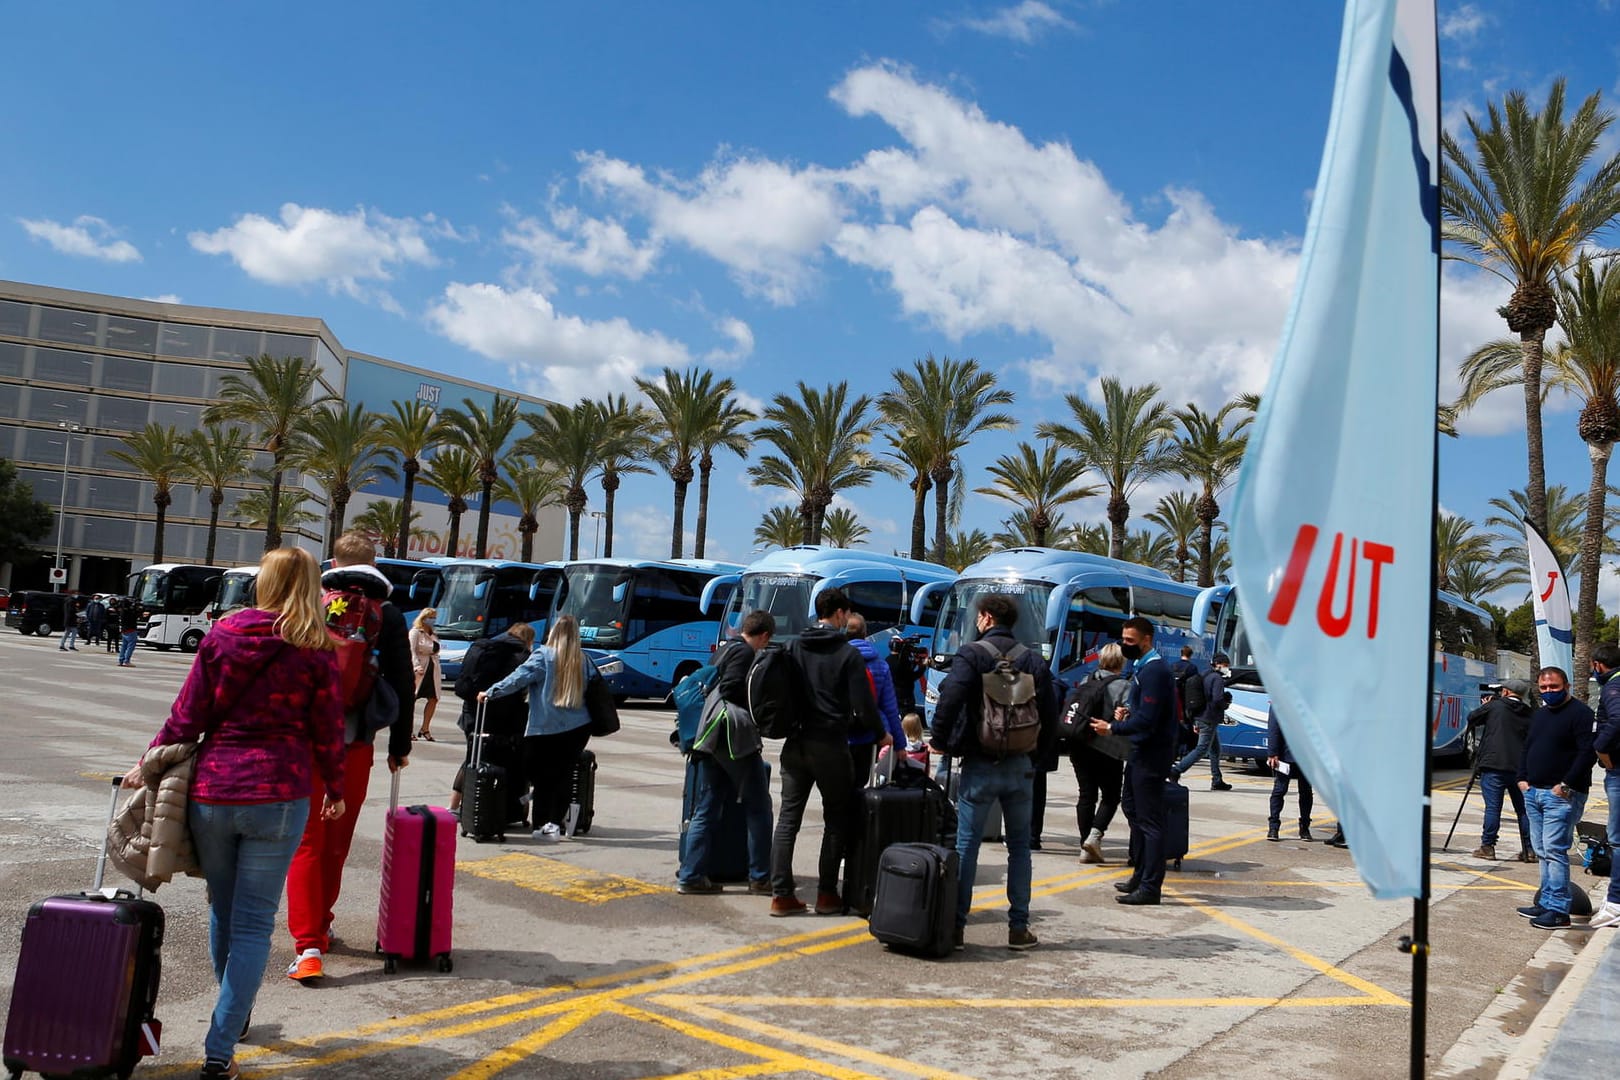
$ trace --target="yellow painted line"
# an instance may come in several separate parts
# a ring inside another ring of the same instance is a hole
[[[827,998],[776,996],[659,994],[648,998],[649,1002],[683,1009],[689,1006],[846,1008],[867,1009],[989,1009],[993,1010],[1042,1009],[1245,1008],[1281,1006],[1296,1007],[1336,1007],[1348,1005],[1383,1005],[1378,999],[1367,995],[1305,998],[1287,998],[1244,996],[1199,998],[1038,998],[982,999],[960,998]]]
[[[1450,871],[1468,874],[1483,880],[1491,881],[1520,890],[1534,892],[1539,890],[1539,884],[1529,884],[1483,870],[1451,864],[1452,865],[1435,865],[1433,869]]]
[[[754,1019],[730,1014],[701,1005],[686,1004],[671,1006],[716,1024],[739,1028],[760,1036],[807,1047],[822,1054],[859,1061],[896,1072],[929,1080],[974,1080],[961,1074],[912,1062],[866,1049],[768,1024]],[[816,1075],[834,1077],[859,1077],[865,1074],[839,1068],[824,1062],[809,1070]]]
[[[1214,920],[1283,951],[1305,965],[1343,984],[1377,999],[1377,1003],[1409,1007],[1409,1002],[1394,993],[1350,973],[1330,963],[1209,905],[1167,888],[1164,893],[1180,903],[1198,910]]]
[[[519,1064],[547,1045],[567,1034],[601,1013],[601,1009],[579,1009],[567,1013],[555,1021],[453,1074],[448,1080],[486,1080],[507,1068]]]
[[[795,1071],[791,1067],[774,1061],[728,1067],[712,1068],[648,1078],[645,1080],[734,1080],[738,1078],[767,1075]]]
[[[873,1075],[831,1063],[809,1059],[791,1052],[735,1036],[630,1005],[617,1002],[611,1010],[629,1019],[661,1025],[692,1038],[756,1057],[764,1058],[766,1062],[775,1066],[773,1071],[800,1072],[843,1080],[881,1080]]]
[[[486,879],[513,885],[535,892],[578,903],[599,904],[623,898],[673,892],[672,888],[629,877],[581,868],[562,860],[522,853],[515,853],[488,859],[457,863],[457,871]]]

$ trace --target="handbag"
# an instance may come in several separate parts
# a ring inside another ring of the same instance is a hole
[[[593,737],[601,737],[611,735],[620,730],[620,721],[611,691],[604,680],[593,671],[591,678],[587,682],[584,697],[584,703],[589,716],[589,734]]]

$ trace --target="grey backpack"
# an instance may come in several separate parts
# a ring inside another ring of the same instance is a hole
[[[997,758],[1034,753],[1039,740],[1040,724],[1036,699],[1036,685],[1033,673],[1019,670],[1013,664],[1029,651],[1023,644],[1016,644],[1004,654],[992,643],[980,640],[973,643],[996,657],[996,665],[982,676],[982,707],[978,730],[978,740],[983,753]]]

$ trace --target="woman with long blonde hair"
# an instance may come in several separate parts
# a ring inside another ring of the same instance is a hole
[[[544,645],[537,646],[520,668],[477,696],[479,700],[493,700],[529,689],[529,716],[524,739],[525,772],[534,785],[531,806],[535,839],[552,840],[561,837],[569,805],[573,770],[589,739],[589,715],[584,704],[587,680],[600,677],[580,649],[578,621],[571,615],[558,615],[552,622]]]
[[[320,605],[320,576],[315,558],[300,548],[280,548],[264,554],[256,587],[256,607],[241,609],[216,622],[203,641],[169,718],[150,746],[198,743],[186,817],[209,894],[211,959],[220,991],[204,1043],[203,1077],[235,1077],[234,1046],[243,1035],[265,970],[283,884],[310,810],[315,770],[324,788],[323,816],[335,819],[343,814],[343,714],[335,654]],[[142,786],[140,765],[125,776],[125,787]]]
[[[415,700],[425,701],[421,726],[415,738],[431,742],[436,741],[429,730],[441,692],[441,684],[439,659],[440,643],[434,629],[438,612],[430,606],[419,613],[408,633],[415,687]]]

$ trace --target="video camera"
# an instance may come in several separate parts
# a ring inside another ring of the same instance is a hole
[[[901,650],[914,669],[921,670],[927,667],[930,657],[929,650],[922,643],[922,633],[916,633],[898,637],[891,643],[891,651]]]

